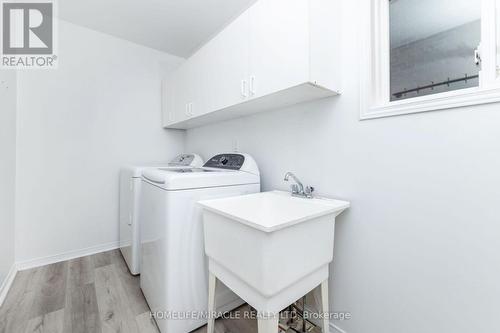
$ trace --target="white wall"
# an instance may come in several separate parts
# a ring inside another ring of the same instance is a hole
[[[59,25],[59,68],[55,70],[24,71],[19,74],[17,220],[16,258],[19,262],[97,246],[114,244],[118,239],[118,190],[119,168],[123,165],[166,160],[183,151],[184,134],[180,132],[166,132],[161,127],[161,74],[181,63],[181,59],[91,30],[64,22]]]
[[[11,70],[0,70],[0,174],[3,178],[0,182],[0,289],[14,263],[15,243],[14,245],[15,223],[15,189],[16,167],[16,72]]]
[[[315,185],[319,194],[351,201],[353,207],[338,218],[334,264],[331,268],[331,302],[334,310],[352,312],[353,319],[336,323],[348,333],[420,333],[424,332],[485,333],[497,331],[500,304],[500,267],[497,262],[500,251],[500,219],[498,212],[500,197],[500,104],[364,121],[359,121],[358,37],[356,33],[359,2],[344,0],[343,5],[343,40],[339,48],[343,55],[343,92],[342,96],[187,131],[187,149],[199,152],[207,157],[220,151],[231,150],[233,139],[239,140],[240,150],[252,154],[261,166],[263,190],[288,189],[282,179],[286,171],[294,171],[306,184]]]

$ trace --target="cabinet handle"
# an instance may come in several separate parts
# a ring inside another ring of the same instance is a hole
[[[250,79],[250,93],[253,97],[255,94],[255,76],[251,76]]]
[[[191,102],[186,104],[186,108],[185,113],[187,117],[192,117],[193,115],[193,103]]]
[[[191,102],[186,104],[186,116],[188,117],[192,117],[193,115],[193,103]]]
[[[249,97],[248,96],[247,87],[247,80],[242,80],[241,83],[241,95],[245,98]]]

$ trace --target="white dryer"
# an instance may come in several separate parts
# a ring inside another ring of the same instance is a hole
[[[143,171],[143,182],[140,208],[142,227],[141,272],[140,285],[162,333],[186,333],[206,324],[208,280],[207,262],[205,258],[202,216],[202,208],[197,205],[198,201],[207,199],[234,196],[260,192],[260,176],[258,167],[253,158],[246,154],[230,154],[215,155],[201,168],[170,170],[155,170],[151,169]],[[216,299],[219,311],[231,310],[242,304],[242,300],[228,289],[219,284]]]
[[[122,168],[120,175],[120,214],[119,218],[120,224],[120,248],[123,256],[129,268],[131,274],[136,275],[140,273],[140,245],[139,200],[141,188],[141,180],[142,172],[149,168],[185,168],[200,167],[204,164],[202,158],[196,154],[181,154],[168,163],[152,166],[130,166]]]

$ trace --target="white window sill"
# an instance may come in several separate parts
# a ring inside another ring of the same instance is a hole
[[[413,98],[401,101],[391,102],[381,105],[361,109],[360,119],[364,120],[408,114],[425,112],[476,105],[500,102],[500,87],[490,88],[479,88],[475,88],[463,89],[444,93]]]

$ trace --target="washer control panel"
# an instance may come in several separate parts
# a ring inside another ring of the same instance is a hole
[[[218,168],[223,169],[236,170],[240,170],[244,163],[245,159],[244,155],[238,154],[220,154],[215,156],[210,159],[205,163],[204,167]]]

